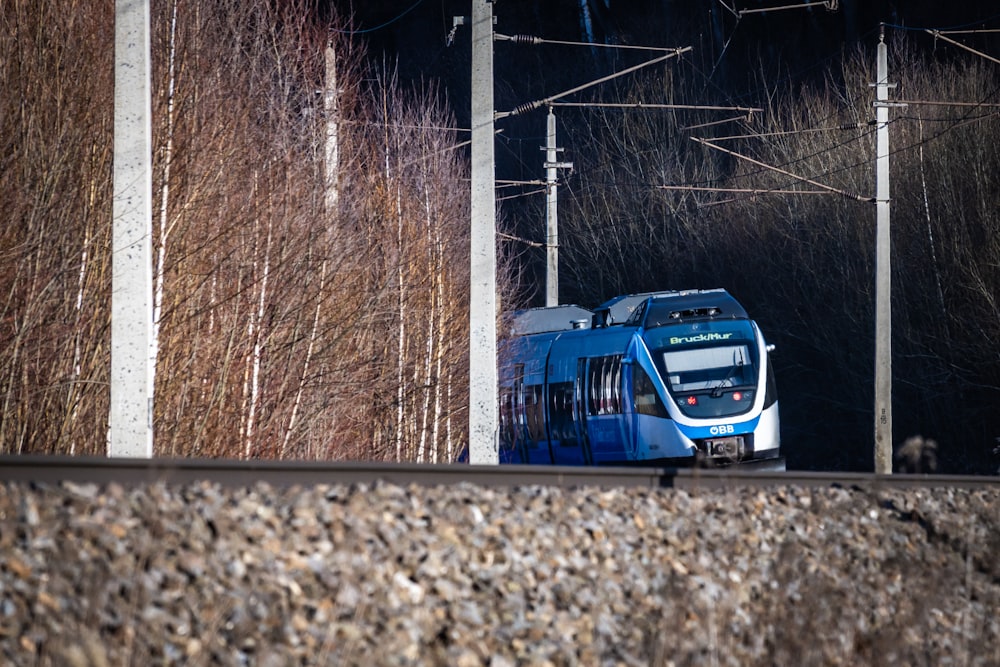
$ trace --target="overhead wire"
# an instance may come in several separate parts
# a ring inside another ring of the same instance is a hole
[[[543,188],[535,190],[511,195],[496,197],[496,201],[504,201],[508,200],[517,199],[529,196],[546,192],[546,188]]]
[[[714,149],[719,150],[733,156],[750,162],[766,169],[775,171],[782,174],[807,183],[836,194],[861,201],[865,201],[874,203],[875,199],[872,197],[865,197],[823,184],[811,178],[799,176],[788,171],[762,162],[721,147],[705,140],[693,137],[692,140]]]
[[[732,41],[736,34],[736,30],[742,17],[737,13],[737,23],[734,27],[722,48],[716,61],[713,65],[712,70],[708,76],[709,81],[714,76],[720,64],[725,56]]]
[[[968,110],[962,117],[954,119],[934,119],[943,122],[950,122],[950,125],[932,136],[890,151],[890,156],[913,149],[926,144],[939,138],[945,134],[969,123],[1000,115],[995,112],[973,117],[971,115],[974,110],[986,107],[1000,106],[1000,102],[996,104],[988,101],[1000,96],[1000,85],[979,101],[970,103],[962,102],[955,103],[942,101],[936,104],[957,106]],[[911,116],[898,116],[889,121],[890,125],[905,120],[915,120]],[[915,104],[935,104],[930,101],[914,101]],[[988,19],[1000,18],[1000,13]],[[908,103],[901,100],[896,103]],[[915,29],[926,31],[928,29]]]
[[[1000,20],[1000,12],[978,20],[946,27],[940,27],[936,29],[943,32],[961,31],[971,26],[983,24],[996,20]],[[927,27],[906,26],[900,24],[884,23],[885,27],[890,27],[902,31],[913,31],[922,32],[927,30]]]
[[[950,132],[963,126],[999,114],[993,114],[971,118],[967,117],[958,119],[952,119],[951,125],[932,135],[915,142],[894,149],[889,152],[890,157],[920,147],[938,139]],[[869,164],[871,160],[866,160],[844,165],[836,169],[827,170],[810,176],[811,179],[824,178],[865,165]],[[780,166],[790,166],[802,160],[821,155],[825,150],[790,161]],[[889,121],[889,126],[906,120],[913,120],[913,118],[905,117],[897,117]],[[991,93],[987,98],[994,97],[1000,92],[1000,87]],[[736,197],[725,202],[738,201],[748,199]],[[875,201],[865,198],[857,197],[862,201]],[[844,145],[851,142],[843,142],[834,148]],[[853,141],[861,137],[850,140]]]
[[[508,35],[500,33],[494,33],[494,39],[497,41],[509,41],[517,43],[534,45],[549,44],[569,46],[580,46],[590,48],[605,48],[619,50],[637,50],[663,52],[674,52],[678,50],[673,47],[657,47],[638,45],[616,44],[608,44],[548,39],[530,35]]]
[[[670,58],[677,57],[693,48],[691,47],[683,47],[669,50],[672,52],[653,59],[597,79],[545,98],[517,106],[513,110],[506,112],[499,112],[495,114],[495,118],[499,119],[533,110],[566,96],[606,82],[633,72],[645,67],[662,62]]]
[[[831,11],[837,7],[837,0],[821,0],[811,1],[807,0],[792,5],[774,6],[760,8],[739,10],[739,16],[750,14],[772,12],[795,9],[801,9],[822,6]]]
[[[690,46],[684,49],[622,45],[612,45],[575,42],[563,40],[551,40],[518,35],[513,37],[497,34],[498,39],[507,39],[512,41],[538,43],[547,43],[565,45],[575,45],[591,47],[596,46],[611,48],[633,49],[663,51],[671,52],[668,56],[662,57],[651,62],[656,62],[667,57],[676,56],[680,55],[684,52],[690,50]],[[357,34],[371,32],[388,26],[397,21],[421,4],[422,0],[418,0],[414,4],[392,19],[384,23],[372,28],[349,31],[338,31],[352,34]],[[601,82],[610,77],[604,79],[600,79],[593,83],[570,90],[537,103],[537,106],[542,106],[545,102],[549,102],[552,106],[571,106],[575,103],[562,103],[550,101],[560,97]],[[680,129],[692,129],[741,120],[742,117],[689,126]],[[516,158],[523,168],[527,168],[528,166],[520,155],[511,150],[509,144],[507,148],[510,154]],[[734,29],[726,43],[727,48],[735,33],[735,25]],[[724,56],[726,49],[725,47],[722,54],[713,69],[713,73],[718,64]],[[736,107],[737,110],[750,109],[745,107]],[[509,113],[517,113],[520,109],[520,107]],[[729,7],[722,3],[724,7],[732,11]],[[698,108],[698,105],[691,105],[692,108]],[[707,105],[699,105],[706,108],[710,107]],[[459,146],[466,144],[468,142],[462,142]],[[754,111],[759,111],[759,109],[751,109]],[[498,114],[501,118],[503,114]],[[703,72],[701,76],[705,76]]]
[[[408,14],[423,2],[423,0],[418,0],[412,5],[393,18],[381,24],[371,28],[361,29],[337,29],[331,28],[330,31],[335,33],[351,35],[366,34],[385,28],[395,23]]]
[[[863,125],[859,123],[853,123],[836,126],[810,128],[806,128],[798,130],[790,130],[770,132],[761,132],[749,134],[711,137],[716,141],[739,139],[749,139],[766,138],[780,136],[793,136],[801,134],[805,134],[831,131],[860,129]]]
[[[662,49],[654,47],[629,47],[625,45],[611,45],[564,41],[565,40],[544,40],[540,38],[532,38],[525,36],[512,36],[498,35],[498,39],[507,39],[511,41],[538,43],[547,43],[565,45],[577,45],[591,47],[595,46],[625,48],[633,48],[651,50],[669,51],[672,49]],[[686,58],[682,59],[697,73],[701,74],[707,83],[719,90],[728,99],[733,100],[733,95],[721,89],[711,81],[715,72],[725,55],[739,25],[739,19],[743,13],[736,13],[737,23],[728,37],[721,53],[713,67],[712,72],[707,75]],[[856,141],[863,140],[866,136],[870,136],[874,130],[869,130],[859,135],[807,155],[789,161],[779,166],[791,166],[798,162],[813,158],[834,150]],[[794,133],[820,132],[839,129],[844,130],[861,128],[860,124],[838,126],[834,128],[810,128],[796,131],[768,133],[758,133],[746,136],[746,138],[764,138],[776,136],[781,136]],[[967,117],[957,121],[947,128],[920,142],[894,150],[894,154],[934,140],[952,129],[961,125],[976,120],[968,118],[968,113]],[[553,106],[585,106],[581,103],[554,102],[558,98],[594,84],[590,84],[560,94],[532,104],[532,108],[549,104]],[[800,68],[797,73],[779,79],[776,83],[787,81],[800,76],[805,72],[815,68],[839,54],[832,54],[804,68]],[[814,176],[816,177],[826,177],[868,163],[865,161],[826,171]],[[514,152],[508,144],[507,151],[518,160],[522,169],[527,169],[528,165],[520,154]],[[689,126],[688,130],[720,123],[742,120],[742,118],[733,118],[706,124]],[[420,4],[420,0],[392,21],[368,30],[376,30],[400,18],[415,7]],[[797,7],[823,5],[828,3],[822,2],[804,4]],[[890,24],[886,26],[910,30],[919,30],[916,28],[907,28]],[[739,135],[728,137],[712,138],[716,140],[735,138],[744,138]],[[982,103],[969,103],[970,108],[982,107]],[[894,123],[909,117],[897,117],[889,122]],[[732,12],[735,11],[722,1],[718,0],[724,7]],[[544,190],[522,194],[515,197],[525,196],[539,192],[544,192]],[[745,177],[754,173],[762,173],[763,169],[759,171],[741,175]],[[575,189],[571,189],[572,195],[577,198],[578,194]],[[518,108],[508,114],[518,113],[522,107]],[[750,93],[745,93],[735,99],[744,98]],[[938,33],[946,32],[950,29],[940,29]],[[991,20],[1000,16],[997,15],[985,20]],[[633,105],[637,108],[641,108],[645,105]],[[941,122],[948,122],[948,119],[941,119]],[[980,118],[988,117],[993,114],[988,114]],[[959,29],[965,26],[955,26]],[[500,118],[505,114],[498,114]],[[923,30],[931,32],[928,28]],[[869,31],[868,36],[874,31]],[[680,55],[679,52],[673,55]],[[599,80],[595,83],[603,82]],[[972,24],[964,24],[967,26]]]
[[[854,136],[844,141],[840,142],[832,147],[826,147],[812,154],[800,157],[790,161],[780,166],[791,166],[798,162],[820,155],[826,152],[851,143],[862,137]],[[828,130],[851,129],[859,129],[865,127],[859,124],[847,124],[831,128],[818,128],[817,131]],[[639,188],[660,188],[664,185],[661,183],[643,182],[644,183],[634,183],[633,186]],[[753,176],[754,174],[767,172],[767,168],[762,167],[761,169],[742,174],[741,177]],[[703,181],[693,181],[687,184],[693,186],[703,185],[717,181]],[[615,187],[622,187],[624,184],[616,182]],[[866,134],[871,134],[874,130],[867,130],[862,136]],[[801,130],[790,133],[806,132],[811,130]],[[741,120],[741,118],[736,119],[726,119],[730,121],[737,120]],[[751,138],[755,138],[755,135],[746,135]],[[835,115],[831,114],[827,119]],[[684,187],[683,184],[676,187]]]
[[[997,89],[978,102],[960,103],[955,106],[965,107],[969,109],[960,119],[936,119],[940,122],[948,122],[949,126],[930,136],[893,150],[890,155],[896,154],[911,150],[938,139],[945,134],[967,124],[999,115],[995,113],[989,113],[971,117],[973,109],[995,106],[987,101],[996,96],[1000,89]],[[874,129],[870,129],[860,135],[807,155],[789,161],[781,166],[791,166],[798,162],[819,156],[874,134]],[[868,164],[870,160],[865,160],[821,172],[812,176],[812,178],[824,178]],[[769,133],[761,136],[779,136],[784,134],[825,131],[831,129],[861,129],[862,125],[855,123],[832,128],[812,128],[790,132]],[[784,186],[777,186],[777,189],[748,189],[748,197],[740,197],[724,200],[724,202],[740,201],[756,197],[763,193],[791,193],[783,190]],[[905,120],[913,120],[910,116],[898,116],[889,121],[890,125]],[[693,186],[670,186],[664,189],[693,189]],[[812,191],[795,190],[795,194],[817,194]],[[871,199],[855,195],[853,198],[863,201],[874,201]],[[574,191],[573,196],[577,198],[579,194]],[[726,191],[733,191],[737,189],[726,189]],[[804,179],[793,175],[798,180]],[[763,169],[758,172],[749,173],[763,173]],[[869,125],[875,125],[873,120]],[[730,138],[744,138],[735,136]],[[749,174],[742,174],[743,178]],[[748,138],[754,138],[751,134]]]
[[[500,112],[495,115],[498,119],[532,110],[542,106],[548,105],[552,106],[561,105],[569,106],[574,103],[561,103],[555,101],[560,98],[641,68],[661,61],[671,57],[676,57],[680,60],[688,60],[682,58],[683,54],[692,50],[691,47],[679,48],[647,47],[639,46],[597,44],[596,46],[611,48],[628,48],[666,52],[668,54],[606,77],[601,78],[589,83],[540,100],[519,106],[509,112]],[[563,40],[551,40],[525,35],[518,35],[512,36],[497,34],[497,39],[520,43],[535,44],[549,43],[554,44],[593,47],[593,43],[574,42]],[[720,121],[689,126],[687,130],[710,125],[732,122],[743,119],[741,117],[727,119]],[[515,157],[523,169],[528,168],[523,158],[519,154],[515,154],[509,145],[505,148]],[[727,47],[735,32],[735,30],[727,41]],[[748,110],[748,107],[736,107],[740,110]],[[705,78],[710,81],[710,76]]]
[[[957,127],[975,121],[969,118],[967,113],[966,117],[956,122],[951,126],[931,137],[927,138],[922,142],[908,146],[892,151],[892,153],[900,152],[905,150],[909,150],[921,144],[939,137],[946,132],[956,128]],[[849,140],[824,149],[813,154],[792,160],[780,166],[789,166],[800,161],[821,155],[826,152],[834,150],[844,145],[863,138],[867,134],[871,132],[867,132],[858,137],[855,137]],[[816,178],[829,176],[839,172],[854,168],[863,164],[867,164],[867,162],[851,165],[834,170],[829,170],[821,174],[814,175]],[[984,102],[978,103],[969,103],[971,108],[981,108]],[[978,118],[987,118],[995,114],[986,114]],[[752,175],[759,172],[752,172],[749,174],[743,174],[742,176]],[[890,123],[897,122],[900,118],[891,120]],[[978,55],[985,55],[973,50],[972,51]],[[932,31],[925,29],[925,31],[934,33]]]
[[[560,107],[616,108],[638,110],[668,109],[673,110],[706,110],[729,111],[760,112],[764,109],[752,107],[709,105],[669,104],[647,103],[640,102],[632,103],[581,102],[551,102],[546,106]]]
[[[991,34],[1000,33],[1000,29],[983,29],[961,30],[956,30],[942,29],[938,31],[942,34]]]
[[[945,36],[943,32],[931,30],[924,30],[933,35],[937,39],[941,39],[981,57],[995,63],[1000,64],[1000,59],[990,56],[950,38]]]

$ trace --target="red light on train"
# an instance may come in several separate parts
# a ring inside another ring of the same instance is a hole
[[[687,405],[691,406],[695,406],[698,404],[698,400],[696,396],[691,395],[687,397],[686,401]]]
[[[734,401],[738,401],[742,400],[743,397],[742,392],[736,391],[737,392],[733,392],[732,397]]]

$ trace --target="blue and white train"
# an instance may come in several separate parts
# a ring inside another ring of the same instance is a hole
[[[769,354],[773,349],[741,305],[723,289],[649,293],[616,297],[592,311],[571,305],[522,311],[514,319],[514,336],[502,347],[500,362],[500,462],[505,463],[600,465],[721,465],[748,462],[765,469],[785,469],[780,447],[778,399]]]

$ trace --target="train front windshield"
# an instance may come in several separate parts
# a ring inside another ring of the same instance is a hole
[[[659,345],[653,348],[653,357],[673,400],[683,414],[692,417],[722,417],[738,415],[750,410],[754,402],[760,370],[757,349],[752,328],[748,322],[728,322],[725,327],[698,325],[677,325],[656,330]]]

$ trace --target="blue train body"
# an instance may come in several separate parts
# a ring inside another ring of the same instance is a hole
[[[709,464],[752,463],[781,470],[778,402],[769,355],[771,351],[756,323],[750,319],[741,305],[723,289],[629,295],[612,299],[592,312],[572,305],[523,311],[514,319],[514,334],[501,351],[499,374],[500,418],[499,451],[501,463],[605,465],[654,464],[690,464],[697,460]]]

